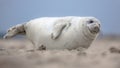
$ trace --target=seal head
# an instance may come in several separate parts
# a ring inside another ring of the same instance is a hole
[[[87,19],[85,23],[87,26],[87,27],[91,34],[98,34],[100,31],[100,21],[93,17],[89,17],[85,18]]]
[[[90,40],[94,40],[96,38],[100,31],[100,21],[94,17],[82,17],[81,21],[79,22],[82,22],[82,32],[85,37],[83,38],[86,38],[88,40],[89,39]]]
[[[96,18],[92,18],[88,20],[87,23],[86,23],[89,30],[92,34],[96,34],[100,32],[100,25],[99,20],[95,19]]]

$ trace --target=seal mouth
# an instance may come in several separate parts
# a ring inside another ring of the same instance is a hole
[[[89,31],[93,34],[98,34],[96,33],[100,32],[100,28],[96,26],[97,27],[89,28],[88,26]]]

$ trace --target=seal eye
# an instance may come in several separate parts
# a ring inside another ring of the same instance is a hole
[[[95,21],[92,20],[88,21],[89,24],[94,23],[94,22]]]

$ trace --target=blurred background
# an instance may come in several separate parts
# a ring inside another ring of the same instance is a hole
[[[120,0],[0,0],[0,68],[120,68],[120,20]],[[97,18],[101,21],[101,31],[99,36],[97,40],[91,44],[91,45],[85,52],[75,51],[64,50],[58,51],[57,50],[53,51],[47,50],[43,51],[37,50],[32,50],[34,47],[31,42],[23,38],[21,39],[23,40],[15,39],[5,40],[1,39],[4,34],[9,27],[26,22],[32,19],[42,17],[60,17],[63,16],[93,16]]]
[[[42,17],[51,17],[68,16],[93,16],[97,18],[101,21],[101,30],[102,35],[119,35],[120,33],[119,26],[120,28],[120,7],[120,0],[88,0],[0,0],[0,34],[1,36],[5,33],[8,28],[17,24],[23,23],[32,19]]]

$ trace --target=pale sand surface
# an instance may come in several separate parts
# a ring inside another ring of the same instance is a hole
[[[13,39],[15,40],[0,40],[0,68],[120,68],[120,41],[119,39],[115,40],[111,39],[105,39],[95,40],[93,44],[86,51],[82,52],[74,50],[68,51],[70,50],[55,50],[35,51],[30,51],[33,47],[31,43],[23,39],[24,40],[19,40]]]

